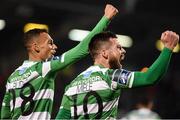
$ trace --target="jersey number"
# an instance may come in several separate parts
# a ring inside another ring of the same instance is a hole
[[[84,115],[85,119],[89,119],[88,110],[87,103],[88,105],[88,99],[90,96],[94,96],[96,99],[98,106],[98,111],[95,116],[96,116],[95,119],[100,119],[102,115],[103,109],[102,99],[101,98],[98,93],[94,91],[91,91],[87,93],[83,100],[83,107]],[[77,111],[77,107],[76,102],[77,104],[77,99],[78,95],[77,94],[72,96],[73,97],[74,107],[74,119],[77,119],[78,118]]]
[[[35,94],[35,90],[31,84],[27,83],[28,84],[24,85],[20,91],[20,96],[23,100],[23,102],[21,104],[21,111],[23,116],[26,116],[32,113],[33,111],[33,110],[35,103],[33,100],[33,98]],[[14,111],[16,96],[15,97],[15,92],[12,88],[11,92],[13,96],[13,111]],[[24,93],[24,90],[26,89],[30,89],[29,97],[28,95],[27,97]],[[26,104],[29,104],[27,107]],[[25,110],[26,107],[27,110]]]

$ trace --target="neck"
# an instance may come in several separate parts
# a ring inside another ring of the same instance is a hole
[[[101,59],[96,59],[94,63],[96,65],[101,65],[106,68],[110,68],[110,66],[107,60]]]
[[[42,61],[42,60],[36,53],[30,52],[28,54],[29,57],[28,60],[33,61]]]

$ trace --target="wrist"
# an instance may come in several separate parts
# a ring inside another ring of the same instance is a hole
[[[172,50],[176,47],[173,45],[164,45],[164,47],[169,49]]]
[[[105,16],[101,17],[107,21],[111,21],[112,20],[107,17],[108,16],[103,15]]]
[[[104,14],[105,17],[110,20],[112,19],[112,16],[110,15]]]
[[[165,47],[164,46],[163,51],[167,51],[172,52],[173,50],[167,47]]]

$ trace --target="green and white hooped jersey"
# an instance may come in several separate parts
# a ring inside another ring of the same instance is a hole
[[[64,109],[68,110],[69,109],[71,113],[71,117],[77,119],[105,119],[116,118],[117,114],[118,102],[120,96],[121,90],[121,88],[132,88],[134,73],[132,72],[121,69],[111,70],[113,69],[102,68],[99,66],[92,66],[83,72],[72,81],[70,85],[67,86],[60,109],[64,108]]]
[[[40,62],[35,62],[25,61],[22,66],[21,66],[14,71],[9,78],[7,82],[6,88],[6,92],[9,93],[7,98],[8,99],[3,102],[3,106],[9,106],[10,104],[10,109],[12,117],[12,119],[50,119],[50,116],[52,108],[53,103],[54,91],[54,82],[53,82],[55,78],[56,72],[54,71],[56,67],[51,63],[56,61]],[[7,104],[10,103],[9,105]]]
[[[51,113],[53,104],[54,94],[54,82],[57,72],[69,64],[72,63],[73,59],[70,60],[70,59],[65,62],[64,60],[65,52],[61,57],[57,56],[52,58],[52,59],[45,62],[42,62],[24,61],[24,63],[11,74],[7,81],[6,88],[6,93],[3,100],[2,107],[1,116],[2,118],[2,113],[4,116],[8,116],[12,119],[50,119],[51,117]]]
[[[88,45],[92,37],[96,34],[101,32],[107,27],[110,22],[110,20],[104,16],[101,19],[91,32],[75,47],[62,54],[61,58],[57,56],[50,60],[46,62],[33,62],[27,61],[21,66],[13,73],[11,75],[8,79],[6,92],[3,101],[1,111],[1,119],[24,119],[22,120],[31,119],[50,119],[51,114],[52,110],[53,101],[54,93],[54,83],[55,77],[57,72],[72,64],[76,62],[80,59],[88,55]]]

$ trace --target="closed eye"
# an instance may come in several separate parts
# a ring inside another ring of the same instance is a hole
[[[49,40],[48,43],[49,44],[53,45],[53,40]]]
[[[117,48],[121,50],[123,48],[119,45],[117,45]]]

